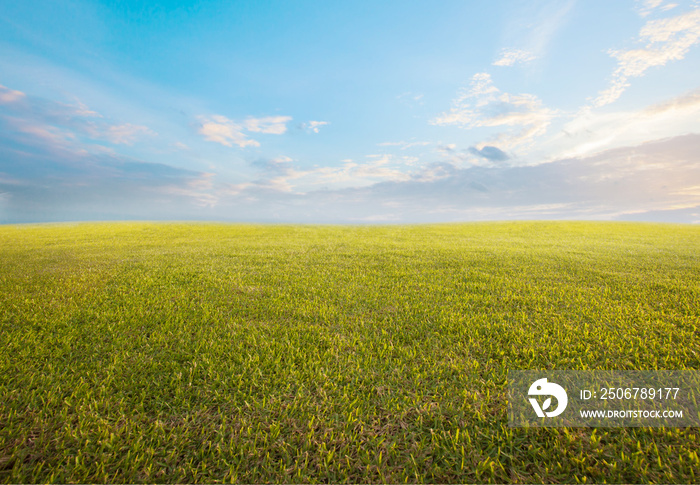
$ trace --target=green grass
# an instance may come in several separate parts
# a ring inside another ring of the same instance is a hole
[[[506,412],[507,369],[700,369],[700,226],[556,222],[416,226],[342,227],[140,223],[0,226],[0,482],[402,482],[556,482],[697,483],[700,479],[700,433],[697,428],[573,428],[509,429]]]

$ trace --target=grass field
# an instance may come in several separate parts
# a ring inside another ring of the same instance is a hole
[[[136,223],[0,226],[0,481],[5,482],[476,482],[649,482],[698,483],[700,479],[700,431],[696,428],[563,428],[526,429],[508,428],[506,399],[507,369],[700,369],[700,226],[559,222],[356,227]]]

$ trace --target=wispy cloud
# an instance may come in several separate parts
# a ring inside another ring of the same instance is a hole
[[[0,85],[0,116],[4,116],[10,126],[14,126],[17,130],[27,133],[33,133],[46,139],[50,139],[57,143],[80,136],[96,141],[105,141],[115,144],[125,144],[130,145],[142,139],[156,136],[155,132],[146,126],[127,123],[117,124],[107,119],[78,100],[73,105],[25,95],[27,94]]]
[[[176,184],[170,184],[159,188],[158,192],[164,194],[180,196],[191,200],[196,206],[212,208],[216,206],[220,198],[214,189],[213,179],[216,175],[212,173],[202,173],[197,176],[188,178],[180,181]]]
[[[496,66],[512,66],[516,64],[523,64],[534,60],[537,58],[531,52],[519,49],[504,49],[493,63]]]
[[[155,136],[154,132],[145,126],[135,125],[126,122],[125,124],[109,126],[100,133],[96,133],[96,137],[101,137],[115,144],[123,144],[130,145],[140,138],[145,135],[150,136]]]
[[[470,88],[459,93],[450,110],[431,120],[431,124],[438,125],[456,125],[464,128],[489,127],[513,127],[509,131],[500,133],[495,139],[507,149],[530,142],[535,138],[545,133],[548,126],[557,113],[553,110],[544,107],[540,99],[532,94],[511,94],[502,92],[494,85],[490,75],[486,73],[479,73],[473,76]]]
[[[86,151],[80,135],[65,127],[37,123],[37,118],[23,119],[20,108],[0,117],[0,222],[89,218],[206,218],[229,220],[342,222],[395,220],[416,222],[489,219],[548,218],[699,220],[700,206],[700,135],[692,135],[614,149],[526,167],[497,163],[462,168],[446,162],[414,167],[412,157],[380,153],[357,160],[345,160],[336,167],[307,167],[287,156],[255,161],[259,178],[230,184],[213,174],[184,170],[157,163],[147,163],[115,154]],[[630,119],[647,119],[663,125],[682,116],[690,120],[700,112],[700,94],[694,91],[630,114]],[[481,75],[463,99],[478,113],[484,111],[490,119],[504,113],[487,107],[504,95]],[[455,144],[443,146],[447,154],[463,153],[492,162],[504,157],[504,149],[488,144],[460,151]],[[580,124],[578,131],[612,131],[611,124]]]
[[[252,191],[266,191],[302,194],[318,189],[335,190],[350,187],[362,187],[377,183],[403,181],[413,178],[418,172],[409,168],[417,159],[413,157],[404,156],[400,157],[390,154],[375,154],[366,156],[364,161],[345,160],[338,166],[303,168],[296,166],[294,160],[285,156],[264,160],[256,160],[253,165],[260,169],[260,177],[251,181],[228,185],[228,191],[233,194],[240,194]]]
[[[630,85],[630,79],[643,76],[647,70],[653,67],[663,66],[669,62],[683,59],[691,48],[700,42],[700,9],[695,9],[686,13],[670,18],[653,20],[646,23],[639,33],[638,42],[645,44],[637,48],[625,50],[612,50],[608,53],[619,62],[613,74],[610,86],[599,94],[592,104],[596,107],[605,106],[617,100]]]
[[[427,146],[431,144],[431,142],[425,141],[399,141],[397,142],[386,142],[378,143],[377,146],[389,147],[393,146],[397,147],[402,150],[410,149],[410,148],[422,146]]]
[[[361,186],[353,185],[335,189],[324,186],[310,186],[307,191],[281,190],[285,182],[273,176],[237,188],[221,195],[220,206],[258,220],[313,221],[341,222],[394,220],[420,222],[472,220],[558,218],[579,219],[632,219],[692,221],[700,219],[700,134],[680,137],[606,151],[591,157],[572,158],[534,166],[517,166],[497,165],[459,169],[446,163],[432,165],[408,177],[404,174],[401,179],[378,178],[378,182]],[[343,165],[325,173],[330,179],[348,180],[361,163],[346,161]],[[367,167],[373,174],[377,168],[389,167],[395,160],[373,157],[384,164]]]
[[[319,133],[320,128],[323,126],[329,125],[330,123],[331,122],[323,121],[310,121],[302,124],[302,129],[304,129],[310,132],[317,133]]]
[[[288,116],[269,116],[271,117],[253,118],[247,118],[244,124],[246,129],[251,132],[280,135],[285,133],[287,129],[286,123],[292,120],[292,117]]]
[[[678,114],[677,112],[689,109],[700,109],[700,88],[691,92],[651,106],[645,109],[642,113],[647,117],[656,116],[671,112]]]
[[[157,218],[196,206],[211,206],[216,203],[212,186],[203,186],[207,174],[129,157],[118,153],[119,145],[128,145],[156,136],[156,132],[145,126],[129,123],[116,123],[77,100],[71,103],[62,103],[26,94],[3,87],[0,91],[0,193],[4,194],[0,210],[0,222],[11,222],[80,219],[101,219],[138,217]]]
[[[669,3],[664,0],[637,0],[637,11],[641,17],[646,17],[651,14],[657,11],[667,11],[672,9],[678,6],[678,3]]]
[[[576,3],[576,0],[532,0],[525,2],[520,2],[520,7],[511,9],[510,19],[506,24],[504,35],[504,43],[506,47],[494,64],[501,66],[512,65],[519,61],[518,56],[524,56],[524,62],[545,57],[550,45],[558,34],[565,26]],[[507,54],[510,52],[521,52],[524,54]]]
[[[206,140],[230,147],[236,145],[242,148],[249,147],[259,147],[261,143],[251,138],[244,132],[248,132],[280,135],[286,133],[287,129],[286,123],[293,119],[288,116],[276,116],[257,118],[251,117],[240,123],[233,121],[222,115],[214,115],[210,116],[198,116],[199,124],[198,133],[204,136]]]
[[[6,127],[12,129],[21,134],[26,134],[35,137],[53,148],[64,148],[75,145],[76,135],[69,131],[58,127],[42,124],[34,123],[30,121],[18,119],[6,119]]]
[[[401,102],[401,103],[409,107],[419,106],[424,104],[424,94],[420,93],[409,92],[405,92],[395,97]]]
[[[394,166],[396,159],[392,155],[386,154],[380,154],[382,155],[370,156],[374,159],[360,164],[351,162],[346,164],[346,168],[350,176],[359,179],[363,179],[367,181],[384,181],[389,180],[396,181],[407,180],[411,177],[406,171]]]
[[[617,147],[637,144],[647,140],[652,132],[657,139],[675,136],[679,133],[689,133],[697,130],[697,121],[700,117],[700,90],[695,90],[690,92],[639,110],[617,111],[600,113],[596,110],[586,109],[582,110],[564,125],[562,131],[542,145],[550,152],[548,158],[589,156],[603,150]]]
[[[201,124],[198,130],[199,134],[203,135],[206,140],[230,147],[236,145],[242,148],[250,146],[256,147],[261,145],[256,140],[250,139],[247,135],[243,133],[243,126],[230,120],[224,116],[218,115],[214,115],[208,118],[201,116],[198,118]]]
[[[26,95],[22,92],[10,89],[0,84],[0,104],[12,103],[24,98]]]
[[[133,217],[151,218],[171,217],[206,199],[206,189],[197,189],[197,181],[203,175],[195,171],[185,170],[158,163],[151,163],[119,155],[100,145],[86,145],[76,136],[66,129],[0,117],[0,190],[5,200],[0,206],[0,222],[15,222],[86,219],[121,219]]]

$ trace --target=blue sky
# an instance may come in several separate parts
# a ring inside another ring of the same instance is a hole
[[[700,217],[700,5],[697,0],[636,0],[386,1],[148,1],[27,0],[0,3],[0,222],[137,219],[344,223],[431,222],[514,219],[642,220],[699,223]]]

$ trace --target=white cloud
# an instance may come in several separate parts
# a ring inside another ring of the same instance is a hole
[[[104,117],[99,113],[90,109],[86,104],[81,101],[76,97],[74,97],[75,101],[75,105],[71,107],[73,111],[76,116],[91,117],[100,118]]]
[[[423,97],[425,96],[421,93],[405,92],[395,97],[401,102],[401,103],[409,107],[413,107],[418,106],[424,104]]]
[[[663,4],[664,0],[638,0],[637,2],[638,4],[637,9],[641,17],[645,17],[647,16],[660,6]]]
[[[252,118],[246,119],[245,124],[246,129],[251,132],[257,132],[267,134],[278,134],[276,135],[284,134],[287,130],[286,123],[293,119],[289,116],[270,116],[272,117]]]
[[[503,50],[497,60],[493,62],[493,65],[498,66],[512,66],[519,63],[527,63],[537,58],[530,52],[525,50],[514,49],[509,50]]]
[[[10,89],[0,84],[0,104],[11,103],[19,100],[25,97],[25,94],[22,92]]]
[[[199,117],[201,124],[198,131],[203,136],[209,141],[231,147],[236,145],[242,148],[250,146],[260,146],[259,142],[248,138],[243,132],[243,127],[223,116],[219,115],[215,115],[210,118],[203,117]]]
[[[290,163],[294,161],[293,159],[287,156],[280,156],[275,158],[270,161],[271,164],[277,166],[282,166]]]
[[[325,126],[330,124],[330,122],[324,121],[310,121],[307,123],[303,123],[303,128],[307,129],[307,130],[315,133],[319,133],[319,130],[321,126]]]
[[[391,157],[379,156],[364,164],[347,161],[341,166],[321,168],[309,171],[295,170],[292,177],[278,177],[240,184],[228,189],[229,198],[222,195],[219,205],[229,218],[251,217],[258,220],[272,219],[302,222],[343,222],[380,220],[388,216],[403,222],[433,222],[459,220],[530,219],[638,219],[686,222],[698,220],[700,212],[700,135],[688,135],[602,152],[590,157],[582,157],[533,166],[496,166],[459,169],[447,163],[432,165],[410,176],[394,180],[382,173],[374,181],[355,178],[358,172],[368,171],[375,176],[380,168],[395,169],[401,161]]]
[[[540,99],[533,94],[511,94],[501,92],[493,83],[488,73],[479,73],[473,76],[469,90],[463,90],[453,102],[453,106],[449,112],[444,112],[430,122],[435,125],[457,125],[464,128],[487,127],[515,127],[520,129],[499,134],[496,139],[508,148],[531,142],[534,138],[545,133],[548,126],[557,113],[553,110],[544,107]]]
[[[209,117],[201,116],[197,117],[201,124],[197,132],[204,136],[207,140],[227,146],[231,147],[234,145],[244,148],[249,146],[256,147],[260,146],[259,142],[253,139],[249,138],[245,131],[250,132],[281,135],[287,131],[286,123],[293,118],[289,116],[274,116],[258,118],[249,118],[241,123],[233,121],[222,115],[213,115]]]
[[[19,132],[33,135],[52,145],[56,149],[72,149],[78,154],[97,153],[95,152],[112,153],[112,149],[95,143],[83,144],[78,136],[97,141],[106,141],[116,144],[131,145],[143,136],[156,136],[155,132],[145,126],[128,123],[117,124],[105,118],[99,113],[90,109],[83,103],[76,99],[76,104],[69,104],[38,98],[0,85],[0,104],[4,105],[3,110],[13,115],[4,117],[6,122],[16,127]]]
[[[76,135],[72,132],[68,130],[46,124],[35,123],[27,122],[23,120],[12,120],[11,125],[19,132],[29,134],[43,141],[53,148],[66,149],[75,149],[75,145]]]
[[[406,181],[417,175],[409,167],[413,166],[419,160],[415,157],[405,156],[399,157],[389,154],[366,155],[367,161],[358,163],[350,159],[342,160],[341,166],[329,167],[316,167],[308,169],[301,169],[294,166],[294,159],[284,156],[269,160],[255,162],[253,165],[262,168],[262,176],[256,180],[230,185],[227,190],[231,194],[240,194],[247,191],[257,191],[261,190],[287,193],[302,194],[323,188],[330,190],[335,190],[352,187],[363,187],[382,182],[393,182]]]
[[[700,9],[696,9],[672,18],[654,20],[647,22],[640,32],[638,41],[647,43],[643,47],[626,50],[612,50],[608,53],[618,61],[618,65],[613,74],[610,87],[600,92],[598,96],[593,103],[595,107],[601,107],[611,103],[618,99],[630,84],[629,79],[642,76],[650,68],[665,65],[668,61],[682,60],[692,46],[700,42]]]
[[[388,154],[367,155],[371,160],[361,163],[357,163],[351,160],[344,161],[340,167],[325,167],[304,171],[292,171],[292,176],[308,189],[329,185],[335,188],[368,186],[378,182],[395,181],[404,181],[410,179],[412,175],[401,167],[415,161],[414,157],[405,157],[397,158]]]
[[[654,134],[655,138],[663,138],[675,136],[681,133],[689,133],[697,130],[698,125],[697,121],[700,117],[700,90],[696,90],[674,98],[634,111],[621,111],[598,113],[590,108],[581,110],[576,116],[565,124],[561,132],[542,145],[547,155],[542,155],[541,160],[549,159],[588,156],[607,149],[638,144],[648,140],[650,132]]]
[[[101,134],[95,135],[116,144],[125,144],[130,145],[134,143],[139,137],[144,135],[149,136],[155,136],[155,132],[144,126],[127,123],[125,124],[110,126],[103,130]]]
[[[408,141],[401,141],[397,142],[384,142],[376,144],[379,146],[395,146],[401,149],[401,150],[405,150],[411,148],[421,146],[426,146],[431,144],[431,142],[423,141],[412,142]]]
[[[370,162],[359,164],[354,164],[353,169],[351,173],[353,177],[370,180],[391,180],[393,181],[408,180],[411,176],[404,171],[389,165],[394,161],[391,155],[384,154]]]
[[[696,110],[700,109],[700,89],[699,89],[677,97],[667,101],[653,105],[645,109],[644,112],[647,116],[664,114],[670,112],[686,110]]]
[[[673,9],[679,5],[675,3],[664,3],[664,0],[637,0],[637,10],[640,16],[645,17],[658,10],[667,11]]]

